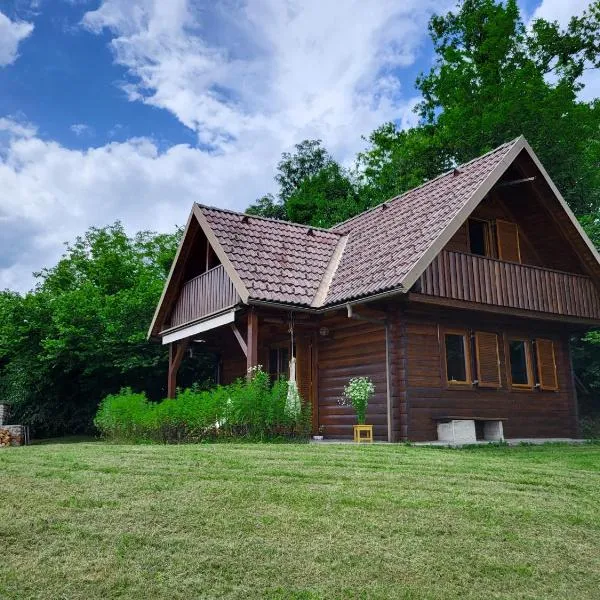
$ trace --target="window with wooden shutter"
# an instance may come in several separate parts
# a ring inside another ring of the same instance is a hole
[[[539,386],[541,390],[549,390],[553,391],[558,390],[558,382],[555,355],[554,348],[554,344],[552,340],[542,339],[537,339],[535,343],[537,363]]]
[[[533,389],[534,381],[531,354],[531,344],[530,340],[521,338],[509,338],[507,345],[507,350],[506,354],[511,387],[517,389]]]
[[[496,220],[496,234],[498,245],[498,257],[503,260],[521,263],[519,236],[519,233],[517,224],[511,222],[500,220]]]
[[[450,330],[445,332],[444,338],[445,344],[445,364],[446,378],[449,385],[470,385],[472,380],[471,375],[471,364],[469,342],[469,336],[467,330]]]
[[[475,332],[475,341],[478,385],[482,387],[499,388],[501,385],[500,364],[499,357],[498,338],[497,334],[488,332]]]

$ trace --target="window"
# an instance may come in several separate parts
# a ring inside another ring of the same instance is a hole
[[[272,347],[269,351],[269,373],[272,383],[282,376],[287,378],[289,375],[289,350],[287,346],[281,346],[279,347]]]
[[[512,387],[529,388],[533,388],[533,379],[531,365],[531,345],[529,340],[510,339],[508,343],[509,365]]]
[[[477,371],[477,382],[480,387],[500,388],[501,384],[500,365],[498,343],[498,337],[496,333],[482,332],[475,332],[475,340]]]
[[[469,219],[468,222],[469,249],[472,254],[483,256],[489,255],[489,224],[485,221],[474,219]]]
[[[471,384],[470,361],[470,357],[467,332],[461,331],[459,332],[447,332],[445,335],[445,348],[446,370],[447,380],[449,384]]]
[[[541,390],[545,390],[554,391],[558,390],[558,382],[555,355],[554,348],[554,344],[552,340],[544,339],[537,339],[535,342],[536,350],[537,368],[538,382]]]
[[[521,263],[519,233],[518,226],[514,223],[497,219],[496,224],[496,233],[498,244],[498,257],[502,260]]]

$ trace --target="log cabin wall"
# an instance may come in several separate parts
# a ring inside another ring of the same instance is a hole
[[[576,400],[569,359],[568,332],[556,326],[537,321],[481,317],[475,313],[408,310],[404,317],[406,330],[406,392],[408,408],[407,438],[413,441],[436,440],[437,436],[435,416],[470,416],[506,418],[504,432],[506,438],[573,437],[577,436]],[[447,384],[444,366],[445,354],[442,331],[449,328],[494,332],[499,335],[499,350],[501,385],[499,389],[473,387],[454,389]],[[506,353],[504,341],[507,335],[523,336],[528,339],[545,338],[554,340],[559,391],[520,390],[510,389],[508,382]]]
[[[374,425],[374,437],[379,440],[387,440],[387,405],[385,328],[383,324],[364,322],[348,319],[345,314],[339,313],[333,316],[325,315],[320,324],[321,329],[325,328],[330,332],[326,336],[318,335],[318,424],[324,428],[324,434],[329,438],[352,437],[352,426],[357,423],[353,408],[338,405],[338,400],[342,397],[344,387],[351,377],[369,376],[375,385],[375,394],[368,406],[367,423]]]

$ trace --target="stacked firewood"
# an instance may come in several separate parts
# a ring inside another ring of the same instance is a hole
[[[3,447],[10,446],[11,442],[11,436],[10,432],[6,429],[4,429],[0,428],[0,447]]]

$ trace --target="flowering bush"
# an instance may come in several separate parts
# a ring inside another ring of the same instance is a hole
[[[370,399],[373,395],[375,391],[374,383],[367,377],[356,377],[350,379],[344,390],[344,395],[340,403],[343,405],[351,405],[354,409],[357,415],[358,424],[365,424],[367,407]]]

